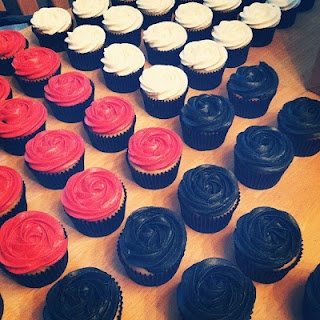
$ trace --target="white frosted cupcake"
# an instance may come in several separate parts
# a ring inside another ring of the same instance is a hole
[[[144,70],[139,79],[141,92],[144,102],[145,109],[151,116],[162,119],[166,119],[174,117],[180,113],[180,109],[183,107],[188,88],[188,79],[186,74],[180,68],[170,65],[156,65]]]
[[[222,45],[227,49],[228,55],[228,59],[226,63],[226,67],[236,67],[242,65],[247,59],[249,49],[253,36],[252,30],[249,26],[242,22],[237,20],[230,21],[221,21],[219,25],[214,26],[212,33],[213,40],[218,43]]]
[[[187,43],[180,55],[182,66],[188,77],[190,87],[199,90],[212,90],[220,85],[228,56],[227,50],[220,44],[212,40],[201,40]]]
[[[167,64],[176,66],[180,64],[180,59],[179,54],[182,50],[187,40],[187,33],[185,29],[179,24],[174,22],[168,21],[164,21],[152,25],[147,28],[143,33],[143,38],[148,57],[149,64]]]
[[[142,73],[145,62],[145,57],[141,50],[135,45],[127,43],[115,43],[104,49],[104,56],[101,60],[103,67],[103,73],[106,85],[110,90],[121,93],[127,93],[135,91],[139,88],[139,77]]]

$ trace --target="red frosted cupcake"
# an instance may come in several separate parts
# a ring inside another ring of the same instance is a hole
[[[40,184],[47,188],[54,189],[63,189],[68,179],[74,174],[84,169],[84,141],[80,135],[68,130],[59,129],[57,130],[46,130],[37,134],[37,135],[26,144],[26,151],[24,157],[27,166],[37,179]]]
[[[11,64],[14,56],[17,52],[21,51],[28,47],[28,42],[24,36],[20,32],[13,30],[1,30],[0,33],[0,75],[14,75],[14,70]]]
[[[68,241],[66,232],[60,222],[50,215],[46,213],[35,211],[23,211],[18,214],[4,223],[0,230],[0,261],[2,268],[13,280],[26,287],[37,288],[45,286],[58,279],[65,269],[68,261]]]
[[[114,96],[107,96],[94,101],[85,111],[84,126],[92,144],[95,148],[103,152],[117,152],[127,148],[129,138],[133,135],[136,118],[133,107],[130,102],[122,98]]]
[[[33,47],[19,52],[15,55],[13,60],[12,65],[15,70],[15,76],[22,89],[26,95],[33,97],[44,97],[44,87],[48,82],[49,78],[61,72],[61,63],[59,55],[54,51],[48,48],[40,47]]]
[[[47,110],[41,102],[25,97],[21,98],[16,98],[0,101],[0,143],[5,151],[14,155],[23,155],[25,151],[25,144],[39,132],[45,130],[45,126],[47,117]]]
[[[45,100],[49,105],[55,117],[62,121],[72,123],[82,121],[84,117],[84,112],[93,100],[94,96],[94,83],[86,76],[82,72],[72,71],[63,74],[57,75],[49,79],[48,84],[44,87],[45,95],[44,93]]]
[[[7,220],[15,215],[20,212],[27,210],[27,206],[25,194],[25,185],[19,173],[15,170],[9,167],[5,166],[0,166],[0,226]]]
[[[72,221],[76,229],[80,232],[91,237],[99,237],[108,235],[115,231],[120,225],[124,219],[126,200],[126,191],[120,179],[114,173],[102,168],[89,168],[72,176],[68,181],[62,193],[61,200],[65,211]]]
[[[1,77],[0,78],[0,100],[4,100],[11,99],[12,97],[12,91],[11,87],[9,83],[5,78]]]

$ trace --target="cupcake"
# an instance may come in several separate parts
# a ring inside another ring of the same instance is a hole
[[[208,164],[204,164],[196,167],[185,172],[181,181],[178,187],[178,198],[181,210],[181,214],[187,225],[198,232],[207,233],[212,233],[217,232],[225,228],[231,219],[233,213],[239,204],[240,198],[240,193],[237,180],[232,172],[224,168]]]
[[[124,267],[129,278],[140,285],[149,286],[159,286],[169,281],[175,274],[179,266],[185,251],[187,236],[183,222],[176,213],[166,208],[156,207],[142,207],[131,213],[127,220],[124,228],[118,240],[117,250],[120,261]]]
[[[43,312],[43,320],[64,319],[103,319],[107,320],[120,319],[122,311],[122,292],[120,286],[111,275],[95,267],[85,267],[71,272],[55,283],[49,290],[46,296],[46,303]]]
[[[32,288],[39,288],[47,285],[58,279],[65,269],[68,261],[68,241],[66,232],[60,222],[49,214],[36,211],[23,211],[5,222],[0,229],[0,261],[3,271],[15,281],[24,286]]]
[[[292,269],[296,266],[300,259],[302,254],[302,241],[300,229],[294,218],[286,212],[270,207],[258,207],[238,219],[233,235],[235,251],[235,257],[238,265],[242,272],[254,281],[267,284],[276,282],[280,280]]]
[[[26,38],[19,32],[14,30],[0,30],[0,74],[8,76],[14,74],[14,69],[11,64],[13,60],[13,58],[16,53],[25,49],[28,47],[28,42]]]
[[[38,39],[40,46],[49,48],[57,52],[65,51],[65,46],[64,40],[67,35],[67,31],[71,31],[73,27],[72,18],[69,12],[65,9],[58,7],[51,7],[49,8],[41,8],[34,13],[30,21],[32,27],[32,31]]]
[[[17,171],[9,167],[5,166],[0,166],[0,227],[7,220],[13,217],[18,213],[27,210],[26,195],[26,189],[25,184],[20,175]]]
[[[3,100],[11,99],[12,97],[12,90],[9,82],[4,77],[0,77],[0,101]]]
[[[144,103],[144,107],[147,113],[154,117],[162,119],[167,119],[179,115],[180,111],[183,106],[188,89],[188,79],[185,73],[179,67],[168,65],[154,65],[149,68],[144,70],[139,79],[140,83],[140,91],[142,95]]]
[[[103,28],[95,25],[82,25],[75,28],[72,32],[67,32],[68,36],[64,39],[67,44],[67,52],[71,65],[76,69],[84,71],[89,71],[101,68],[102,66],[101,59],[103,56],[103,52],[105,45],[106,40],[106,36],[105,32]],[[89,5],[92,5],[91,1]]]
[[[143,52],[135,45],[127,43],[115,43],[104,49],[104,56],[101,60],[103,67],[103,74],[106,86],[112,91],[120,93],[128,93],[136,91],[139,87],[139,77],[142,73],[145,62],[145,58]]]
[[[235,266],[230,262],[224,259],[218,258],[209,258],[194,264],[183,272],[181,281],[177,288],[177,302],[179,311],[184,319],[188,319],[245,320],[250,319],[256,298],[256,290],[252,281],[248,278]]]
[[[133,7],[137,7],[136,0],[112,0],[112,4],[113,6],[124,5],[128,5]]]
[[[215,42],[219,43],[227,49],[228,54],[228,58],[226,63],[226,67],[229,68],[237,67],[241,65],[246,62],[253,35],[251,28],[243,22],[236,20],[230,21],[221,21],[219,25],[214,26],[212,33],[212,37]]]
[[[191,97],[181,110],[180,117],[180,122],[182,130],[183,139],[187,145],[194,149],[202,151],[205,150],[212,150],[221,146],[232,123],[234,118],[234,109],[231,103],[225,97],[214,95],[202,94],[200,95]]]
[[[226,86],[229,98],[234,107],[236,115],[245,118],[257,118],[263,116],[267,111],[271,102],[277,91],[279,80],[277,73],[273,68],[264,62],[260,62],[258,65],[244,66],[238,68],[235,73],[231,74]]]
[[[239,16],[241,21],[247,24],[252,30],[253,34],[253,38],[251,44],[252,47],[263,47],[268,45],[272,42],[274,35],[275,30],[280,21],[281,17],[281,10],[278,6],[267,3],[254,2],[248,6],[244,7],[242,12],[240,12]]]
[[[133,135],[136,119],[134,109],[130,102],[123,98],[115,96],[108,96],[95,100],[85,112],[85,116],[83,124],[93,146],[97,149],[103,152],[116,152],[121,151],[127,148],[129,139]]]
[[[225,66],[228,56],[227,50],[223,46],[216,42],[211,40],[201,40],[187,43],[180,55],[182,66],[188,77],[190,87],[199,90],[210,90],[219,86],[222,80],[222,76],[224,72]]]
[[[183,144],[179,136],[171,130],[160,127],[152,127],[139,130],[129,139],[129,143],[127,151],[127,162],[131,172],[134,181],[143,188],[150,189],[160,189],[169,186],[175,179],[177,175],[182,154]]]
[[[279,130],[285,134],[286,134],[293,144],[293,148],[295,156],[310,156],[316,154],[320,149],[320,101],[319,101],[305,97],[301,97],[284,104],[277,117],[278,125]]]
[[[104,12],[103,26],[106,32],[106,37],[108,45],[115,43],[130,43],[135,45],[139,48],[141,41],[141,31],[143,20],[143,16],[141,12],[137,9],[132,6],[128,5],[122,5],[116,6],[112,5],[108,10]]]
[[[72,123],[82,121],[84,117],[85,109],[90,105],[94,98],[94,84],[87,76],[80,72],[76,71],[71,71],[66,73],[52,77],[44,88],[45,93],[44,97],[46,102],[50,107],[55,117],[62,121]]]
[[[100,237],[108,235],[114,232],[120,225],[124,219],[126,200],[126,191],[120,179],[114,173],[102,168],[89,168],[70,177],[61,195],[61,201],[65,212],[71,220],[76,229],[83,234],[92,237]]]
[[[20,51],[15,54],[12,65],[15,70],[15,77],[20,86],[25,94],[29,96],[39,98],[44,96],[44,87],[48,82],[49,79],[54,76],[61,73],[61,63],[60,56],[56,52],[51,49],[42,47],[33,47]]]
[[[247,128],[244,132],[240,132],[237,137],[236,144],[234,148],[234,172],[238,180],[244,185],[250,188],[259,190],[271,188],[278,183],[281,177],[287,169],[294,158],[293,147],[291,142],[287,136],[274,127],[264,126],[252,126]]]
[[[147,28],[143,33],[143,38],[146,50],[148,56],[148,60],[150,64],[158,64],[171,65],[178,66],[180,63],[180,59],[179,55],[183,48],[187,40],[187,33],[185,29],[180,25],[174,22],[168,21],[164,21],[152,25]]]
[[[300,5],[298,7],[298,12],[304,12],[310,10],[314,7],[315,1],[316,0],[301,0]]]
[[[200,3],[196,2],[185,2],[187,3],[180,4],[175,11],[175,21],[185,28],[188,36],[187,40],[188,42],[207,39],[210,39],[210,35],[212,27],[212,23],[213,15],[212,10],[206,6]]]
[[[47,188],[54,189],[63,189],[68,179],[74,174],[84,169],[84,141],[81,136],[71,131],[62,129],[58,129],[56,130],[46,130],[39,133],[26,144],[26,151],[24,157],[26,165],[36,178],[40,184]]]
[[[0,144],[5,151],[11,154],[20,156],[24,154],[25,150],[25,144],[39,132],[45,130],[45,128],[47,117],[47,110],[43,104],[39,101],[31,99],[27,97],[19,97],[0,102]]]

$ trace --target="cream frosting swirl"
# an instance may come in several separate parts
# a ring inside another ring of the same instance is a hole
[[[205,5],[212,9],[214,11],[229,11],[233,10],[237,8],[241,5],[242,1],[240,0],[204,0],[203,3]]]
[[[266,0],[266,4],[267,3],[278,6],[282,11],[286,11],[291,9],[294,8],[298,7],[301,1],[302,0]]]
[[[164,14],[170,11],[173,7],[175,3],[175,0],[137,0],[136,3],[138,8],[142,13],[150,15],[159,15]]]
[[[77,15],[79,17],[84,19],[89,18],[98,17],[103,15],[104,11],[106,11],[110,5],[110,1],[108,0],[75,0],[77,1],[73,1],[72,6],[73,13]]]

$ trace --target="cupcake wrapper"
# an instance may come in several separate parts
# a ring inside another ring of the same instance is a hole
[[[139,47],[141,42],[141,28],[139,28],[128,33],[122,34],[116,34],[105,30],[107,35],[106,39],[107,43],[107,45],[110,45],[116,43],[129,43]]]
[[[165,51],[160,51],[153,48],[146,42],[145,41],[145,46],[148,58],[149,63],[153,65],[156,64],[169,65],[167,64],[176,66],[180,65],[180,59],[179,55],[183,48],[183,46],[180,47],[173,50]]]
[[[43,186],[47,188],[56,190],[59,189],[63,189],[65,186],[67,181],[72,175],[76,173],[84,170],[84,154],[83,154],[77,163],[71,168],[65,171],[57,173],[49,173],[37,171],[32,169],[26,161],[25,163],[28,168],[36,178],[39,183]]]
[[[113,6],[118,5],[128,5],[132,6],[136,8],[137,7],[136,2],[136,0],[131,1],[129,0],[128,1],[122,0],[112,0],[112,4]]]
[[[82,18],[74,14],[74,15],[77,25],[78,26],[86,24],[93,25],[97,25],[101,27],[103,27],[103,22],[102,24],[103,19],[103,15],[96,17],[86,18]]]
[[[298,11],[298,7],[296,7],[289,10],[281,10],[281,18],[280,22],[277,26],[276,28],[281,29],[288,28],[292,26],[295,22],[297,13]]]
[[[245,63],[246,62],[250,46],[250,42],[249,44],[242,48],[232,50],[228,49],[227,50],[228,54],[228,58],[226,64],[226,68],[232,68],[237,67]]]
[[[228,11],[213,11],[213,25],[218,25],[221,21],[226,20],[237,20],[238,15],[242,10],[243,7],[240,4],[238,7],[232,10]]]
[[[165,21],[171,21],[172,19],[172,10],[171,8],[168,12],[162,15],[148,15],[143,13],[144,20],[143,21],[142,29],[146,30],[150,25],[160,22]]]
[[[211,34],[212,28],[212,24],[210,24],[210,26],[204,29],[198,30],[196,30],[186,29],[188,37],[187,40],[187,42],[198,41],[212,38]]]
[[[8,96],[5,100],[12,99],[13,96],[12,89],[10,89],[10,92]]]
[[[128,142],[130,138],[133,134],[136,121],[136,116],[135,116],[132,124],[128,130],[119,135],[109,137],[100,135],[95,133],[84,123],[83,124],[84,127],[86,131],[93,146],[94,147],[100,151],[105,152],[112,153],[121,151],[127,148],[128,146]]]
[[[256,29],[252,28],[253,36],[253,38],[251,44],[252,47],[263,47],[268,45],[272,42],[274,35],[276,27],[271,27],[273,28]]]
[[[300,5],[298,7],[298,11],[300,12],[304,12],[309,10],[313,8],[315,1],[316,0],[301,0]]]
[[[292,136],[288,134],[287,135],[290,139],[293,145],[294,153],[295,156],[302,157],[306,157],[314,155],[318,152],[320,151],[320,140],[318,139],[306,139]]]

